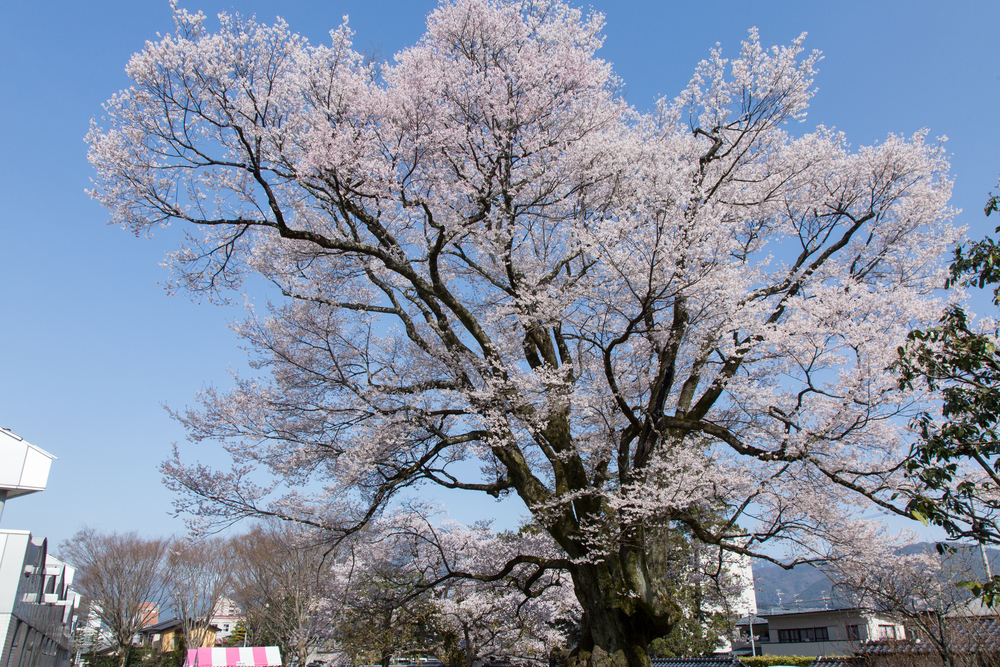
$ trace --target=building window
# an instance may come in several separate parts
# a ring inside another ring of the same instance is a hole
[[[829,641],[828,630],[826,627],[778,630],[778,641],[783,643],[788,642],[808,642]]]
[[[896,629],[895,625],[879,625],[878,627],[880,639],[897,639]]]
[[[847,639],[850,640],[861,641],[860,625],[848,625],[846,629],[847,629]]]

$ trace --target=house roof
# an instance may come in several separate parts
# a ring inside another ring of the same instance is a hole
[[[771,613],[759,612],[757,618],[761,618],[765,621],[770,618],[797,615],[805,615],[856,614],[868,613],[864,610],[856,607],[847,607],[845,608],[822,609],[818,608],[798,609],[783,609],[775,611],[772,607]]]
[[[927,642],[922,642],[910,640],[895,640],[888,639],[884,640],[877,640],[867,641],[859,645],[854,651],[857,656],[884,655],[913,654],[927,654],[932,652],[932,646]]]
[[[864,658],[855,656],[818,656],[808,667],[864,667],[865,663]]]
[[[736,656],[712,656],[696,658],[679,658],[657,659],[652,660],[653,667],[745,667],[745,664]]]
[[[172,619],[147,626],[141,629],[139,633],[143,634],[158,633],[181,625],[180,619],[172,618]]]
[[[757,615],[752,616],[752,621],[754,625],[767,625],[767,618]],[[750,621],[748,616],[743,616],[736,620],[735,624],[737,626],[749,626]]]
[[[140,634],[154,634],[163,632],[181,626],[181,620],[175,617],[162,622],[144,627],[140,630]],[[218,632],[219,628],[213,624],[209,624],[208,627]]]
[[[950,651],[957,653],[975,653],[985,651],[1000,652],[1000,621],[994,617],[963,617],[961,618],[946,618],[948,632],[948,643]],[[916,640],[904,639],[898,640],[884,639],[864,642],[855,649],[855,654],[859,656],[914,654],[928,654],[934,651],[932,642],[928,640]]]

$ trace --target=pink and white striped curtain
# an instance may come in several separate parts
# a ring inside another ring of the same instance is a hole
[[[185,667],[280,667],[282,663],[279,648],[274,646],[266,647],[237,647],[188,649]]]

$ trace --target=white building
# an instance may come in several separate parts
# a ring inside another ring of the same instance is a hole
[[[837,609],[773,610],[758,615],[753,622],[758,654],[811,656],[830,655],[850,655],[863,642],[874,639],[901,639],[905,636],[904,626],[889,617],[854,608]],[[736,625],[745,629],[748,622],[744,619]],[[736,648],[741,651],[750,647],[748,642]]]
[[[727,554],[727,561],[730,561],[728,568],[732,584],[738,591],[732,603],[732,609],[739,616],[743,617],[756,615],[758,611],[752,566],[750,557],[740,554]]]
[[[75,569],[48,554],[46,539],[32,536],[29,531],[0,529],[0,667],[65,667],[69,661],[73,645],[73,634],[79,597],[71,588]],[[0,517],[4,502],[16,497],[44,490],[53,456],[5,429],[0,428]]]
[[[238,623],[244,619],[242,612],[233,600],[223,597],[218,602],[215,606],[210,622],[213,625],[219,628],[216,638],[216,645],[222,643],[235,632]]]
[[[753,618],[757,613],[757,606],[753,572],[750,558],[745,555],[728,552],[723,555],[728,575],[727,588],[727,601],[728,611],[738,619]],[[735,649],[734,642],[726,638],[721,638],[720,645],[716,648],[716,653],[729,653]]]

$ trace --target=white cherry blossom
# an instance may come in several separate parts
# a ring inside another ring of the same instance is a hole
[[[454,0],[432,12],[424,39],[378,69],[354,52],[346,23],[322,46],[311,45],[280,23],[270,27],[224,15],[214,34],[202,15],[176,10],[177,33],[148,44],[127,66],[134,85],[113,98],[87,138],[97,175],[92,195],[109,208],[112,220],[139,234],[176,220],[191,230],[187,244],[171,256],[178,288],[223,298],[253,273],[276,285],[283,296],[238,326],[262,375],[201,393],[201,408],[178,415],[195,441],[220,440],[235,458],[232,471],[215,471],[175,459],[163,465],[184,510],[206,523],[269,513],[349,533],[379,515],[400,493],[424,484],[517,496],[562,552],[549,563],[570,573],[584,616],[581,642],[572,661],[646,667],[648,641],[669,631],[679,612],[647,576],[644,531],[649,526],[683,523],[699,539],[737,553],[777,558],[772,544],[786,545],[790,561],[821,559],[848,547],[852,517],[872,503],[892,512],[907,448],[902,426],[925,397],[897,390],[891,367],[906,333],[938,318],[942,252],[959,237],[948,202],[951,185],[944,148],[924,132],[854,149],[835,131],[787,123],[804,120],[818,54],[803,55],[802,38],[785,47],[764,48],[754,30],[732,61],[714,49],[681,95],[646,116],[625,105],[610,65],[597,57],[603,19],[556,2]]]

